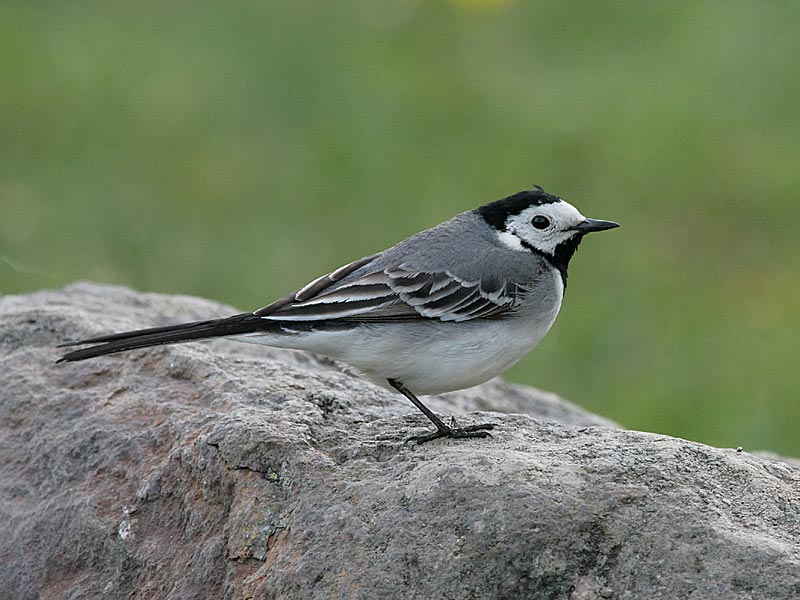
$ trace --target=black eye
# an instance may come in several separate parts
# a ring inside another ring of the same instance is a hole
[[[550,220],[546,217],[540,215],[536,215],[532,220],[532,224],[534,228],[539,229],[543,229],[547,228],[550,224]]]

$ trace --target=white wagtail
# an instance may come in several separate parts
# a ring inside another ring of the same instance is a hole
[[[461,427],[448,426],[414,395],[436,394],[476,386],[511,367],[533,348],[549,330],[559,311],[567,281],[567,266],[585,234],[619,227],[616,222],[588,219],[568,203],[536,186],[534,190],[524,191],[461,214],[437,226],[410,237],[388,249],[347,264],[259,310],[225,318],[131,331],[82,340],[64,346],[95,344],[90,347],[70,352],[58,361],[75,361],[143,347],[219,337],[317,353],[351,364],[367,379],[403,394],[436,425],[436,432],[409,438],[420,443],[441,437],[486,437],[493,423]]]

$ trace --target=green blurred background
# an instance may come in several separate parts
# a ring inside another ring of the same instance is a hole
[[[631,428],[662,432],[712,444],[800,454],[798,379],[800,308],[800,2],[602,2],[425,1],[253,2],[3,2],[0,6],[0,292],[21,293],[84,279],[161,292],[196,294],[252,310],[324,272],[468,209],[536,184],[571,201],[589,216],[621,221],[623,228],[586,240],[572,264],[569,291],[558,323],[535,352],[508,373],[508,379],[550,389]]]

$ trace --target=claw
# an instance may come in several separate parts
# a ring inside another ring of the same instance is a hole
[[[405,445],[411,441],[422,444],[442,437],[459,439],[464,438],[489,438],[494,437],[486,431],[494,428],[495,424],[491,423],[474,425],[461,428],[456,428],[444,426],[444,429],[438,429],[432,433],[410,437],[405,441]]]

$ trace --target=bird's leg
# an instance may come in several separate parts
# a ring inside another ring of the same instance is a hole
[[[429,409],[409,390],[399,381],[392,379],[388,379],[389,384],[411,401],[436,427],[436,431],[425,435],[413,436],[407,439],[406,442],[414,441],[420,444],[443,437],[462,438],[466,438],[479,437],[483,438],[492,436],[486,430],[493,429],[495,425],[490,423],[469,426],[461,428],[445,425],[441,419]]]

